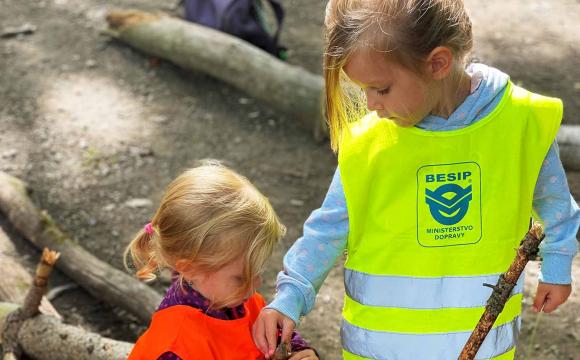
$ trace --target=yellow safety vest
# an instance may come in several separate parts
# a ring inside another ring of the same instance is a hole
[[[501,101],[488,116],[463,129],[440,132],[398,127],[391,121],[372,114],[354,124],[340,145],[339,167],[349,215],[348,257],[344,267],[346,292],[341,333],[344,359],[433,360],[456,359],[483,312],[486,301],[493,290],[481,284],[495,284],[500,274],[506,271],[515,255],[515,250],[528,229],[532,208],[533,193],[541,166],[551,144],[554,140],[562,117],[561,100],[533,94],[510,83]],[[523,279],[521,279],[479,351],[477,359],[513,359],[520,322]]]

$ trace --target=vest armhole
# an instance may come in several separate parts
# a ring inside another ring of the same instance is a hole
[[[163,310],[172,310],[171,313],[162,314],[160,321],[165,321],[173,325],[169,327],[171,330],[171,334],[163,334],[164,341],[155,349],[156,356],[153,360],[157,360],[158,357],[167,352],[171,352],[183,359],[188,359],[186,354],[182,353],[184,349],[180,348],[179,344],[182,337],[182,332],[184,327],[183,324],[187,316],[182,311],[178,311],[170,307]],[[156,330],[159,331],[163,329],[166,330],[166,327],[160,327]],[[153,339],[154,342],[157,339]]]

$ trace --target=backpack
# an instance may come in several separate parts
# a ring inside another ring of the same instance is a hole
[[[284,15],[284,10],[277,0],[184,0],[185,18],[190,21],[225,32],[249,42],[273,55],[285,60],[286,55],[285,48],[278,45],[278,39]]]

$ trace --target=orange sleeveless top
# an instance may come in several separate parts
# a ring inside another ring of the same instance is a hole
[[[244,303],[245,314],[243,318],[232,320],[222,320],[207,316],[198,309],[184,305],[176,305],[156,312],[153,316],[150,326],[138,340],[127,360],[157,360],[159,356],[167,352],[172,352],[185,360],[260,360],[264,359],[263,355],[254,344],[252,336],[252,326],[261,310],[265,305],[264,300],[260,294],[256,293]]]

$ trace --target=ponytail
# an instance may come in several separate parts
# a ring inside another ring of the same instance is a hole
[[[159,269],[159,265],[156,259],[154,247],[154,242],[157,235],[155,231],[149,232],[144,229],[142,229],[129,244],[126,249],[123,256],[126,269],[129,270],[131,267],[136,269],[136,276],[146,281],[151,281],[156,279],[156,273]],[[129,255],[131,259],[131,265],[129,262]]]

